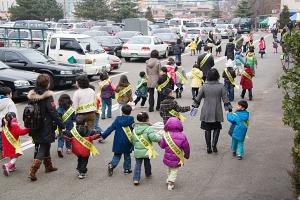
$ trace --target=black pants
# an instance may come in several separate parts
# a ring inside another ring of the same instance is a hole
[[[155,101],[154,100],[154,94],[155,88],[148,88],[149,96],[149,101],[148,99],[149,103],[149,110],[153,110],[154,108]],[[157,104],[156,109],[160,109],[160,100],[161,102],[160,96],[158,91],[157,93]]]
[[[252,89],[248,89],[249,96],[249,100],[252,100],[253,96],[252,95]],[[243,89],[241,95],[242,98],[244,98],[246,93],[246,89]]]
[[[141,106],[144,106],[147,99],[147,97],[137,97],[135,101],[134,102],[136,106],[141,99],[142,99]]]
[[[38,144],[39,143],[35,144],[34,159],[42,160],[48,157],[50,157],[50,152],[51,144],[49,143],[44,143]]]
[[[192,95],[193,99],[196,99],[197,95],[198,97],[199,88],[192,88]]]
[[[78,156],[78,161],[77,168],[76,168],[79,172],[80,173],[85,173],[83,174],[87,173],[87,166],[89,158],[90,157],[84,157]]]

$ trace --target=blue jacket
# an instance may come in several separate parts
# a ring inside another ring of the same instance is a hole
[[[76,117],[75,113],[73,113],[65,123],[64,121],[64,124],[67,130],[71,130],[74,126],[74,124]],[[60,117],[62,117],[65,113],[67,110],[61,107],[58,107],[57,111]]]
[[[126,135],[124,132],[122,127],[126,127],[129,126],[133,131],[132,125],[134,122],[134,117],[130,116],[118,116],[112,124],[112,125],[105,130],[102,134],[102,138],[104,139],[110,135],[114,130],[115,132],[112,150],[115,153],[131,153],[133,148],[132,144],[131,144]]]
[[[237,66],[245,65],[245,61],[242,55],[240,54],[236,54],[235,57],[235,62]]]
[[[244,141],[247,131],[248,127],[245,122],[247,122],[248,124],[249,118],[249,112],[245,110],[243,111],[237,111],[234,113],[228,113],[227,116],[228,121],[234,125],[235,125],[233,132],[232,137],[239,141]]]

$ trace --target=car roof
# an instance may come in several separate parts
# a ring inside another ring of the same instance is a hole
[[[90,38],[90,36],[82,34],[76,34],[60,33],[55,33],[57,34],[53,34],[52,37],[53,38],[79,38],[77,39],[84,38]]]
[[[12,51],[20,52],[27,51],[36,51],[36,50],[29,48],[25,48],[11,47],[1,47],[0,50],[1,51],[7,50]]]

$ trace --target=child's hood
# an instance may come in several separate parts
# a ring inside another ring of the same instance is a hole
[[[120,126],[124,127],[132,125],[134,122],[134,117],[130,116],[126,116],[124,115],[122,116],[118,116],[116,119],[116,120]]]
[[[135,123],[134,126],[134,130],[136,135],[142,135],[146,129],[148,129],[150,126],[150,124],[146,123]]]
[[[174,117],[173,117],[169,118],[169,119],[165,125],[165,131],[174,132],[182,132],[183,130],[183,126],[181,122],[178,118]]]
[[[200,70],[197,68],[193,68],[192,71],[192,73],[200,73]]]
[[[247,56],[249,57],[253,57],[254,55],[254,53],[253,52],[249,52]]]
[[[239,117],[240,118],[244,121],[248,121],[249,119],[249,112],[245,110],[243,111],[238,111],[234,114],[237,114]]]

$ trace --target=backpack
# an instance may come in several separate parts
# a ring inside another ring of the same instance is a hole
[[[26,107],[24,108],[23,117],[24,125],[26,128],[35,129],[41,128],[43,125],[43,119],[44,119],[39,102],[37,101],[30,101]]]

